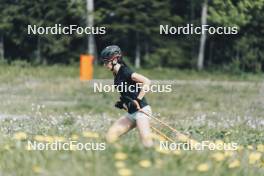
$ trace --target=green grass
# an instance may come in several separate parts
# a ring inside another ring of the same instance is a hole
[[[84,82],[79,81],[79,71],[77,66],[54,66],[38,67],[24,66],[26,67],[0,65],[0,131],[0,175],[113,175],[118,175],[118,170],[115,166],[116,159],[114,157],[115,153],[121,151],[127,154],[128,158],[124,162],[127,168],[131,170],[133,175],[239,175],[263,175],[263,151],[262,158],[252,165],[248,163],[249,155],[257,150],[256,146],[264,143],[263,127],[264,101],[262,75],[253,75],[249,74],[235,75],[216,73],[162,69],[137,70],[152,79],[170,79],[177,80],[172,86],[172,93],[149,93],[147,97],[156,116],[182,132],[189,134],[193,138],[199,141],[210,140],[221,140],[227,142],[234,141],[245,148],[240,151],[234,152],[233,156],[226,156],[222,162],[216,162],[211,156],[216,151],[181,151],[180,155],[159,153],[153,149],[143,149],[136,129],[120,138],[118,145],[106,144],[106,151],[26,151],[27,140],[34,140],[35,135],[52,136],[62,136],[68,140],[74,135],[79,136],[78,141],[82,143],[91,142],[105,143],[104,135],[112,123],[124,113],[112,107],[118,98],[118,93],[93,93],[92,83],[88,81]],[[95,79],[112,79],[112,74],[101,67],[95,67]],[[24,132],[28,135],[26,140],[17,140],[12,137],[18,132]],[[209,170],[204,173],[197,171],[197,166],[202,163],[209,164]],[[86,131],[98,132],[100,138],[88,138],[82,134]],[[150,168],[141,168],[138,162],[145,159],[150,160],[152,164]],[[229,163],[236,159],[240,160],[240,166],[232,169],[228,168]],[[173,138],[174,134],[159,125],[154,125]],[[246,149],[252,145],[254,149]]]

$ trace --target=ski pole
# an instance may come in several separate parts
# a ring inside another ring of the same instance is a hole
[[[139,112],[141,112],[148,116],[148,117],[153,119],[167,127],[174,132],[178,134],[182,135],[180,132],[166,123],[151,115],[147,113],[140,109]]]

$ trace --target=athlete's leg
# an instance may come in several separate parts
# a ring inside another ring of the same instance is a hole
[[[136,116],[136,121],[139,132],[142,142],[145,147],[152,147],[153,145],[153,141],[151,135],[151,131],[149,117],[145,114],[141,112],[138,112]],[[151,113],[151,108],[148,112],[147,110],[146,113]]]
[[[130,130],[134,128],[136,125],[135,123],[125,116],[122,117],[115,122],[110,128],[107,133],[106,137],[107,141],[111,143],[115,142],[118,138],[120,136],[126,133]]]

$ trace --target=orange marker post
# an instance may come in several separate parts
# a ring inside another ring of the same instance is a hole
[[[85,80],[92,80],[93,78],[93,61],[94,57],[91,55],[81,55],[80,58],[80,80],[84,81]]]

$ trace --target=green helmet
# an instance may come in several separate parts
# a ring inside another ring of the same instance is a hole
[[[109,46],[108,46],[102,50],[100,57],[103,61],[109,61],[113,59],[117,56],[117,57],[121,57],[122,56],[121,49],[120,50],[119,46],[115,45],[111,45]]]

